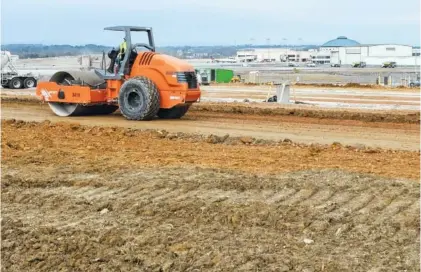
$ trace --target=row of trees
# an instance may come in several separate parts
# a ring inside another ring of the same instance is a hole
[[[89,44],[80,46],[64,45],[53,45],[31,44],[9,44],[7,45],[2,45],[1,50],[9,51],[13,54],[18,55],[22,58],[40,58],[64,56],[72,56],[88,54],[98,54],[104,52],[108,52],[112,47],[108,46]],[[207,56],[227,57],[235,55],[238,50],[243,48],[262,47],[265,46],[251,45],[239,45],[235,46],[176,46],[158,47],[156,51],[175,56],[179,56],[182,51],[182,57],[188,57],[195,54],[206,53]],[[283,46],[275,46],[269,46],[273,48]]]
[[[62,45],[51,45],[29,44],[9,44],[7,45],[2,45],[0,50],[10,51],[12,54],[19,55],[20,58],[41,58],[63,56],[74,56],[84,54],[89,54],[100,53],[104,51],[108,51],[110,47],[90,44],[82,46]]]

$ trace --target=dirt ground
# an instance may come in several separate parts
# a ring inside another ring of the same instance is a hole
[[[198,111],[222,113],[229,113],[255,115],[274,116],[286,116],[309,117],[321,119],[329,119],[352,120],[367,122],[380,122],[407,123],[420,124],[420,111],[416,110],[382,110],[323,108],[299,104],[281,105],[273,103],[235,103],[213,102],[200,102],[192,105],[189,111]],[[1,100],[2,104],[18,104],[19,107],[24,108],[20,104],[47,105],[43,103],[36,97],[28,95],[2,95]],[[4,105],[6,108],[8,105]]]
[[[330,144],[338,142],[344,145],[359,146],[363,145],[373,148],[408,150],[418,151],[420,143],[419,111],[397,111],[392,113],[385,111],[373,112],[375,111],[324,110],[295,107],[291,108],[270,106],[266,107],[250,105],[207,103],[194,105],[187,115],[180,120],[155,120],[151,122],[135,122],[126,120],[118,113],[106,116],[91,116],[62,118],[54,115],[46,104],[34,103],[34,100],[29,100],[23,103],[22,98],[18,100],[8,100],[2,101],[2,119],[16,119],[28,121],[41,121],[48,120],[56,122],[64,121],[69,122],[76,122],[84,125],[115,126],[130,128],[166,130],[172,133],[182,133],[223,136],[238,137],[247,136],[257,139],[273,141],[279,141],[286,138],[298,143],[313,144]]]
[[[243,138],[233,142],[214,141],[212,137],[172,135],[157,131],[143,131],[117,127],[82,126],[76,123],[27,122],[10,120],[2,122],[2,265],[5,271],[274,271],[419,271],[419,211],[419,152],[345,147],[338,144],[326,146],[271,142],[258,144]]]

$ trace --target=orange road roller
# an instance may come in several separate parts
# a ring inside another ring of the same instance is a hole
[[[102,68],[87,72],[77,71],[61,71],[54,74],[48,82],[39,82],[36,91],[37,96],[43,101],[47,102],[54,113],[59,116],[72,116],[110,114],[119,109],[128,120],[150,120],[156,117],[167,119],[174,119],[181,118],[188,110],[191,105],[200,99],[201,92],[193,66],[177,58],[155,52],[155,47],[152,29],[148,27],[116,26],[104,28],[107,30],[124,32],[125,44],[118,54],[116,50],[112,50],[107,54],[112,60],[108,69],[105,66],[105,54],[103,55]],[[132,43],[131,36],[132,31],[146,32],[148,37],[148,43]]]

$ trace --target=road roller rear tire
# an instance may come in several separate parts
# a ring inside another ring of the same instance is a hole
[[[120,89],[118,101],[119,101],[120,110],[125,117],[130,120],[150,120],[154,118],[157,114],[159,110],[160,106],[160,98],[158,90],[156,86],[149,78],[143,77],[135,77],[128,80],[122,85]]]
[[[184,116],[187,112],[190,106],[191,105],[185,105],[183,106],[175,107],[168,109],[160,109],[157,114],[159,118],[164,119],[179,119]]]

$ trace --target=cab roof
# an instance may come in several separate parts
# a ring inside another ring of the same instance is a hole
[[[147,27],[129,26],[111,26],[113,27],[108,27],[104,28],[104,30],[119,31],[127,31],[125,30],[134,31],[151,31],[152,29],[151,27]]]

